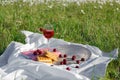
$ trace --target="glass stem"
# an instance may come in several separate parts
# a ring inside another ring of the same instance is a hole
[[[48,41],[47,46],[49,51],[50,48],[49,45],[49,39],[47,39]]]

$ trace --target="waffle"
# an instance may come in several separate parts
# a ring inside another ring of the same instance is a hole
[[[45,57],[46,55],[49,59],[50,58],[54,61],[58,61],[58,55],[55,54],[51,52],[47,51],[46,52]]]
[[[52,59],[51,59],[47,57],[45,57],[37,56],[37,59],[38,61],[50,64],[53,64]]]

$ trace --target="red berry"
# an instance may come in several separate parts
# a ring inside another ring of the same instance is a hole
[[[38,29],[42,32],[43,30],[43,28]]]
[[[39,52],[39,49],[35,50],[38,52]]]
[[[67,67],[66,70],[70,71],[70,69],[71,68]]]
[[[59,58],[62,58],[62,54],[59,54]]]
[[[39,51],[39,55],[43,54],[42,53],[42,51]]]
[[[75,68],[79,68],[79,66],[75,66]]]
[[[72,57],[72,60],[75,60],[76,58],[76,56],[74,54]]]
[[[75,60],[74,56],[73,58],[72,56],[72,60]]]
[[[63,62],[61,60],[60,65],[63,65]]]
[[[42,51],[38,49],[37,51],[39,56],[40,55],[42,54]]]
[[[68,60],[64,59],[63,58],[63,62],[66,62]]]
[[[57,51],[55,47],[53,50],[53,52],[56,52]]]
[[[63,64],[66,65],[67,64],[67,60],[65,59],[63,59]]]
[[[85,58],[81,58],[81,61],[85,61]]]
[[[67,54],[64,54],[64,58],[68,57],[67,56]]]
[[[79,64],[80,62],[80,60],[76,60],[76,63]]]
[[[33,54],[36,55],[37,55],[37,51],[34,51]]]

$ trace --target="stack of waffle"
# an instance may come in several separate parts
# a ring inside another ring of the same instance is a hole
[[[37,59],[38,61],[50,64],[53,64],[58,61],[58,55],[54,54],[53,52],[45,51],[45,54],[42,56],[37,56]]]

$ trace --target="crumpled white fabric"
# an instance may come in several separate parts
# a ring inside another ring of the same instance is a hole
[[[26,40],[26,44],[24,44],[17,42],[13,41],[9,44],[7,48],[4,52],[0,57],[0,79],[3,80],[90,80],[92,79],[97,80],[100,78],[98,77],[103,77],[105,74],[107,66],[112,59],[116,59],[118,55],[118,49],[114,49],[113,51],[107,53],[102,51],[97,47],[89,45],[85,45],[81,44],[67,42],[61,39],[57,39],[53,38],[51,39],[49,44],[55,46],[62,44],[75,44],[75,45],[84,47],[90,50],[92,54],[89,60],[85,61],[84,63],[80,64],[80,68],[78,69],[73,68],[72,67],[68,65],[56,66],[58,65],[51,66],[47,64],[40,62],[34,61],[27,59],[23,56],[21,54],[22,51],[31,50],[39,48],[43,48],[46,47],[47,40],[42,36],[42,34],[30,32],[31,31],[22,31],[22,32],[26,37],[25,42]],[[68,66],[72,68],[72,69],[71,71],[68,71],[64,69]]]

